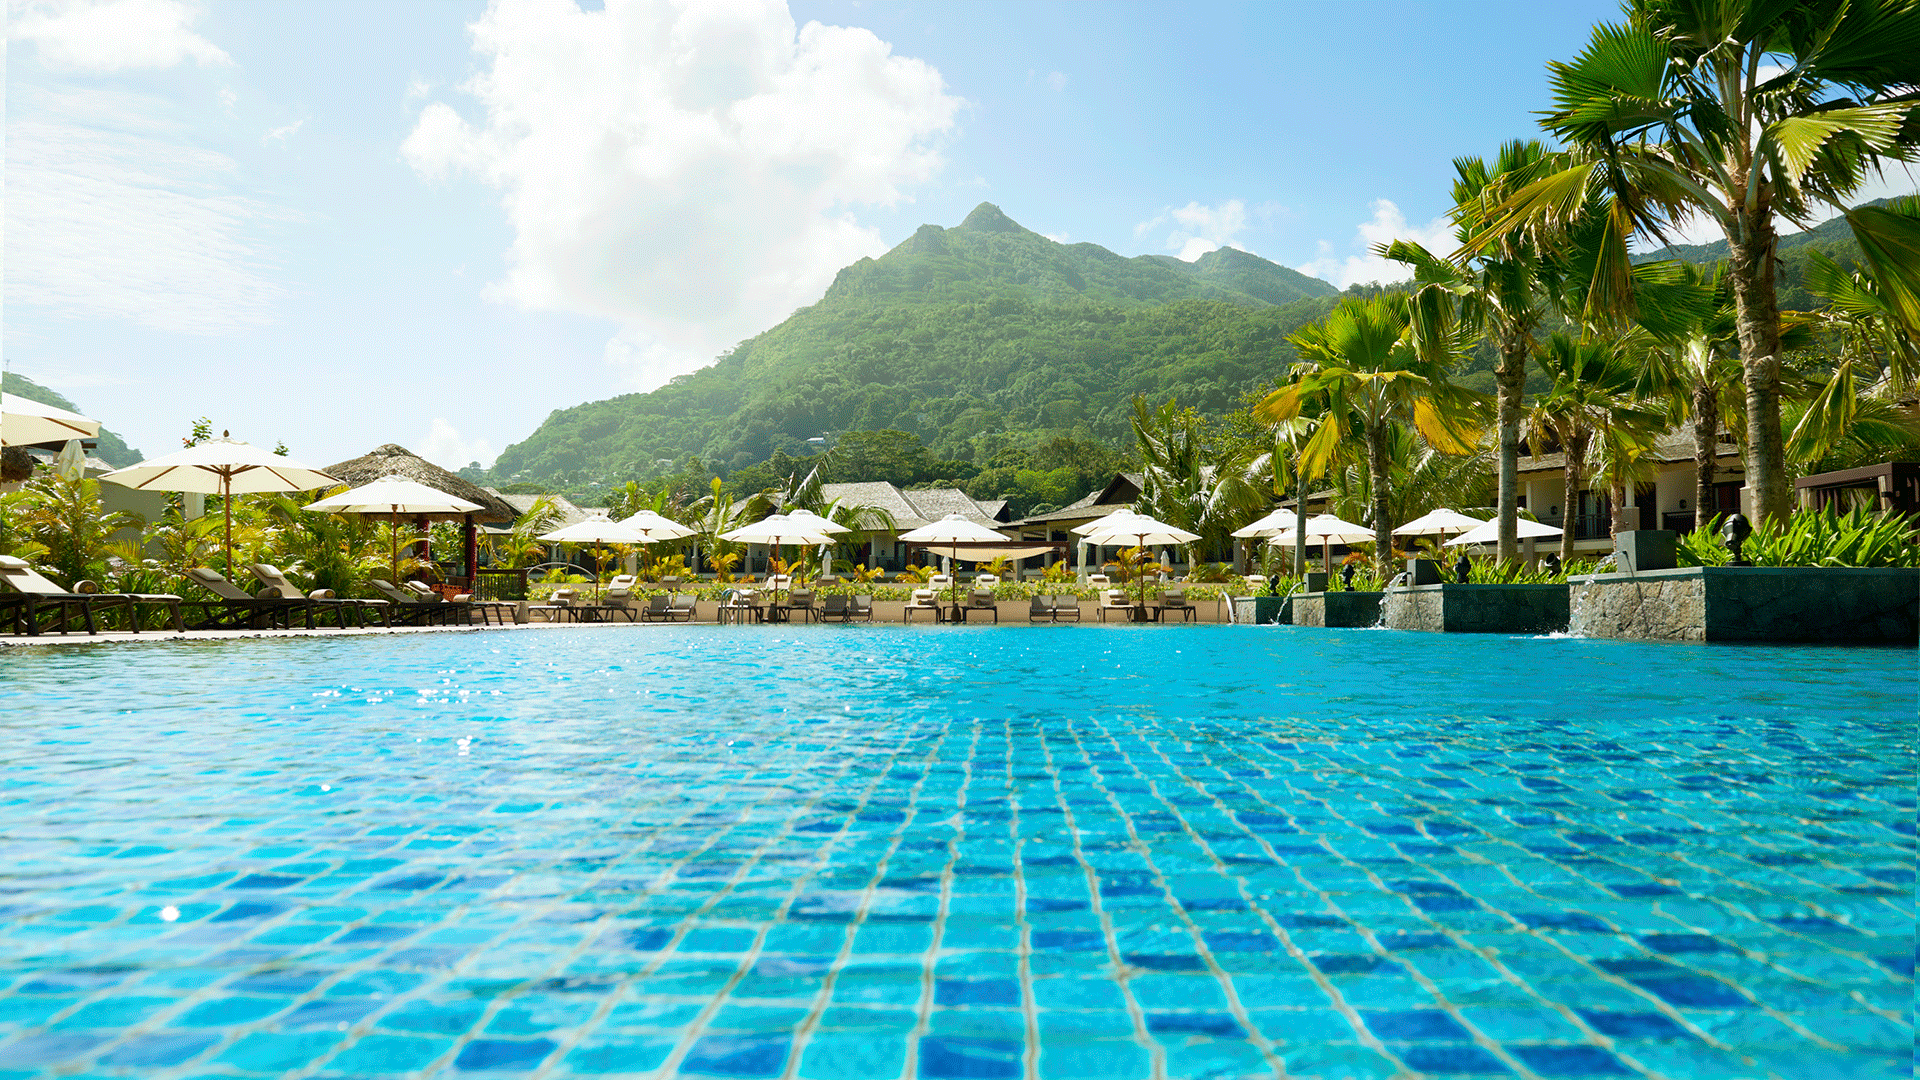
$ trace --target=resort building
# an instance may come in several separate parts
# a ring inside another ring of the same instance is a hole
[[[1565,455],[1558,453],[1522,456],[1519,463],[1520,503],[1541,523],[1573,531],[1577,555],[1605,554],[1613,549],[1613,509],[1606,483],[1589,479],[1571,506],[1564,505]],[[1636,485],[1631,504],[1639,510],[1640,528],[1690,532],[1695,523],[1695,464],[1691,432],[1675,431],[1661,435],[1641,460],[1652,476]],[[1723,435],[1717,445],[1711,513],[1728,514],[1739,509],[1745,471],[1738,447],[1730,435]],[[1558,549],[1555,541],[1538,541],[1536,550]]]
[[[1009,509],[1006,500],[976,500],[957,488],[902,489],[889,482],[823,483],[821,496],[829,503],[874,508],[891,516],[893,527],[888,529],[877,515],[866,517],[859,523],[865,531],[861,538],[839,544],[840,558],[871,567],[878,566],[894,572],[905,568],[912,560],[908,546],[900,543],[897,536],[957,513],[991,528],[1005,529]],[[754,553],[764,555],[757,546]]]

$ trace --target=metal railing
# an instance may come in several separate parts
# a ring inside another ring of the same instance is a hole
[[[509,569],[479,568],[473,578],[475,600],[521,601],[528,598],[528,569]]]

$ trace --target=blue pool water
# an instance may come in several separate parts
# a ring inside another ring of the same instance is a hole
[[[614,628],[0,651],[0,1077],[716,1076],[809,1078],[1391,1076],[1811,1078],[1908,1076],[1913,1047],[1915,661],[1911,651],[1644,646],[1613,642],[1203,626],[1010,628]]]

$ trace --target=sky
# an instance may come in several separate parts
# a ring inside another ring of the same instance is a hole
[[[1053,239],[1190,259],[1230,244],[1340,284],[1403,277],[1367,248],[1398,236],[1442,244],[1453,159],[1536,134],[1548,59],[1571,58],[1618,5],[1592,2],[936,3],[605,3],[568,0],[287,0],[273,4],[176,0],[13,0],[6,47],[5,365],[60,391],[151,456],[176,448],[196,418],[319,467],[395,441],[447,467],[486,463],[560,407],[663,385],[819,298],[839,267],[897,244],[925,222],[952,227],[982,200]],[[1878,184],[1867,196],[1914,190],[1905,173]]]

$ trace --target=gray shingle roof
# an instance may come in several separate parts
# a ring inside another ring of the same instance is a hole
[[[905,531],[919,527],[957,512],[986,524],[995,524],[998,512],[1004,510],[1004,501],[982,504],[955,488],[916,489],[904,491],[887,482],[822,484],[822,497],[847,504],[870,506],[886,510],[892,515],[898,530]]]
[[[1693,438],[1691,431],[1678,430],[1668,432],[1657,437],[1653,447],[1641,459],[1658,465],[1692,461],[1694,457]],[[1535,456],[1521,455],[1517,471],[1521,474],[1560,470],[1565,466],[1565,453],[1552,453]],[[1716,446],[1716,460],[1740,457],[1737,444],[1722,442]]]
[[[547,496],[561,516],[555,528],[565,527],[587,519],[593,515],[576,505],[564,496],[556,494]],[[543,496],[527,494],[504,494],[493,488],[484,489],[513,508],[517,517],[528,512],[536,500]]]

